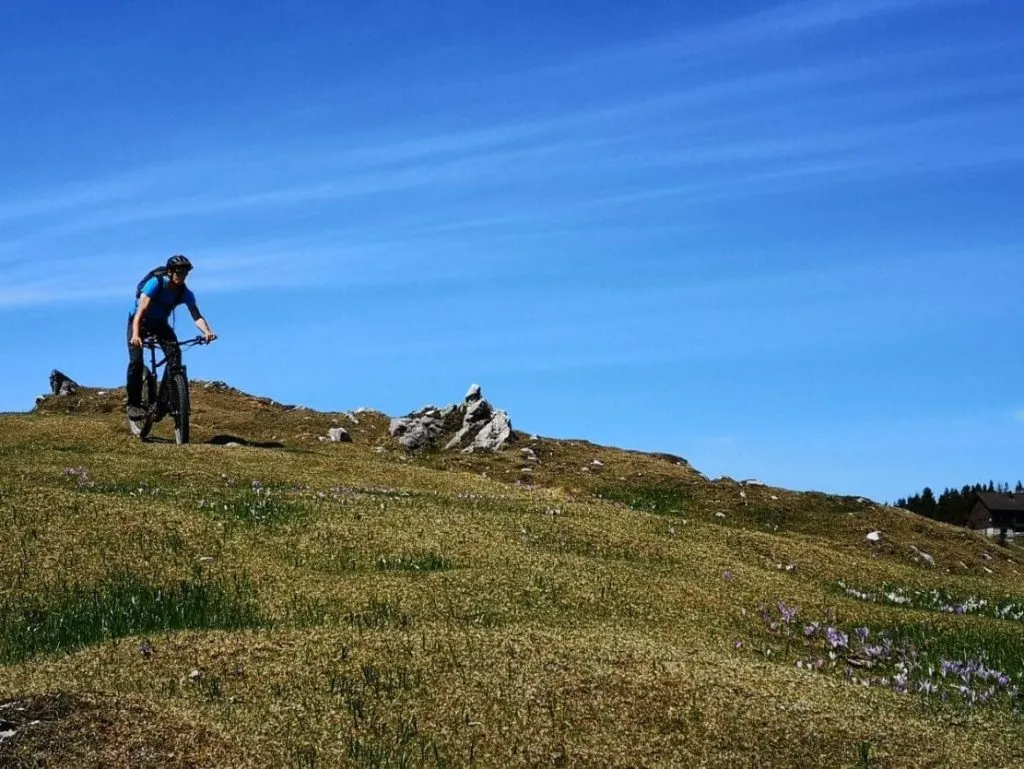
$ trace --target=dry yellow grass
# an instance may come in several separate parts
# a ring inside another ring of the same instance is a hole
[[[800,622],[820,619],[833,608],[846,625],[920,625],[976,643],[994,634],[1024,641],[1020,623],[979,616],[955,616],[853,600],[836,583],[879,589],[883,583],[990,598],[1024,595],[1016,549],[999,548],[975,535],[864,501],[706,479],[678,458],[519,435],[510,449],[494,454],[409,456],[388,438],[385,416],[306,413],[200,385],[194,388],[193,445],[142,444],[126,435],[118,391],[47,400],[34,414],[0,416],[0,599],[5,607],[50,606],[79,588],[98,592],[125,573],[152,585],[241,585],[260,616],[254,627],[147,632],[9,660],[0,669],[0,702],[33,702],[43,717],[0,743],[0,762],[12,766],[190,766],[235,767],[407,766],[1010,767],[1024,765],[1013,702],[973,708],[851,681],[841,670],[812,671],[795,665],[806,654],[801,641],[766,631],[758,606],[799,605]],[[333,423],[346,427],[354,443],[329,445],[319,439]],[[936,568],[914,561],[911,544],[935,556]],[[272,447],[212,445],[227,438]],[[540,464],[524,460],[525,445],[533,446]],[[875,528],[885,533],[877,545],[864,539]]]

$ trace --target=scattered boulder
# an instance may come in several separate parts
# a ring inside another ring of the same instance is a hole
[[[882,532],[877,530],[870,532],[866,535],[867,540],[873,542],[877,542],[881,540],[882,536]]]
[[[333,427],[328,430],[328,439],[332,442],[352,442],[352,439],[348,432],[344,428],[338,427]]]
[[[521,453],[525,461],[532,463],[539,463],[540,461],[536,453],[531,447],[525,447],[521,449]]]
[[[49,381],[52,394],[62,396],[74,394],[80,387],[76,382],[58,370],[55,369],[50,372]]]
[[[913,554],[913,559],[917,562],[922,561],[933,568],[936,564],[933,556],[926,552],[921,550],[914,545],[910,545],[910,549]]]

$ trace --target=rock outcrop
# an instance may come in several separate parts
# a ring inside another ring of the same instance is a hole
[[[69,395],[73,394],[79,390],[80,386],[73,380],[58,370],[55,369],[50,372],[49,381],[52,394],[60,396]]]
[[[443,436],[454,433],[444,446],[445,450],[460,450],[467,453],[480,450],[499,450],[512,438],[512,424],[507,412],[495,409],[483,398],[480,386],[473,384],[467,393],[462,404],[443,407],[428,406],[407,416],[391,419],[390,434],[408,449],[415,450],[434,448]]]

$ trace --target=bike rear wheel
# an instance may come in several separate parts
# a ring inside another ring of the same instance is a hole
[[[189,444],[190,434],[189,424],[190,416],[190,401],[187,376],[184,371],[179,371],[172,374],[170,379],[169,405],[174,421],[175,429],[175,439],[177,444]]]
[[[142,420],[135,421],[128,418],[128,425],[132,434],[142,440],[146,439],[149,435],[153,425],[154,409],[157,399],[157,389],[155,377],[151,371],[145,368],[141,392],[141,407],[145,410],[146,414]]]

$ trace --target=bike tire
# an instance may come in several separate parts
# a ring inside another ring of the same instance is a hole
[[[146,412],[145,420],[135,421],[128,419],[128,425],[132,434],[142,440],[147,440],[153,425],[153,408],[157,398],[157,392],[156,379],[152,372],[146,368],[141,390],[141,406]]]
[[[181,371],[173,374],[170,380],[169,404],[174,420],[175,440],[177,444],[188,444],[190,439],[190,402],[187,375]]]

